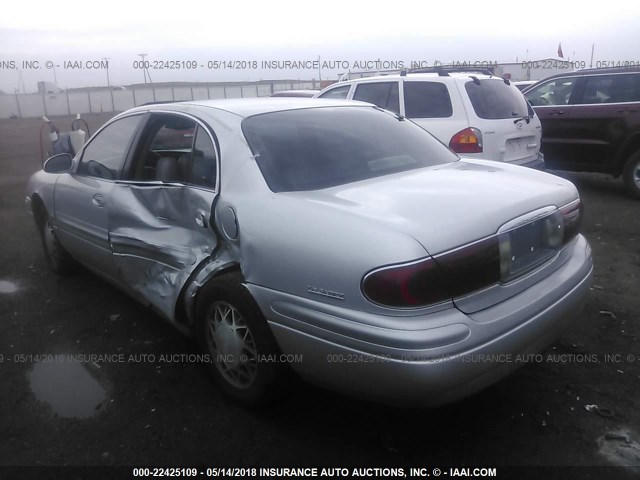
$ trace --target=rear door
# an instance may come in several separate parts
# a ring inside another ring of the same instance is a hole
[[[587,75],[580,79],[574,104],[566,120],[573,123],[576,137],[573,147],[575,153],[571,158],[572,168],[591,171],[615,172],[614,162],[619,148],[630,131],[638,129],[640,116],[640,73]]]
[[[575,122],[576,109],[575,105],[579,89],[580,77],[573,76],[555,78],[542,82],[534,88],[526,92],[525,96],[533,107],[542,124],[542,151],[545,157],[545,164],[551,168],[569,168],[573,165],[581,162],[580,158],[584,155],[585,145],[579,146],[583,142],[584,134],[579,123]]]
[[[168,319],[173,320],[177,300],[183,286],[196,267],[215,250],[217,240],[213,229],[212,208],[218,189],[218,150],[212,133],[205,124],[193,117],[175,113],[151,113],[133,153],[128,160],[123,178],[114,185],[109,213],[109,233],[119,277],[133,295],[152,305]]]
[[[542,130],[537,118],[530,118],[533,112],[522,93],[512,84],[508,84],[500,78],[490,78],[480,79],[468,77],[463,79],[458,85],[465,103],[469,119],[470,126],[477,128],[482,132],[483,152],[479,156],[488,159],[518,164],[522,164],[537,160],[541,142]]]
[[[120,178],[125,159],[143,116],[139,114],[117,120],[109,124],[99,131],[83,149],[75,173],[61,175],[57,182],[54,195],[57,236],[68,251],[76,258],[102,275],[112,278],[116,276],[109,239],[108,224],[108,214],[111,207],[111,197],[115,184]]]

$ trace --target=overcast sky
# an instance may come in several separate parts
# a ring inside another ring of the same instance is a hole
[[[556,57],[560,41],[565,58],[590,61],[591,45],[595,43],[595,60],[640,60],[640,1],[566,2],[555,0],[516,1],[462,0],[442,2],[352,2],[329,0],[310,1],[236,0],[226,3],[208,0],[138,2],[121,0],[80,2],[28,0],[5,3],[0,21],[0,91],[12,92],[19,87],[20,69],[27,91],[35,91],[37,80],[54,81],[53,71],[43,65],[48,59],[61,66],[55,73],[61,87],[97,86],[106,84],[106,71],[65,69],[62,62],[109,59],[110,83],[120,85],[143,81],[143,72],[132,67],[138,53],[148,53],[148,60],[196,60],[200,66],[210,60],[260,61],[265,60],[338,60],[347,62],[381,60],[398,61],[490,61],[507,62]],[[212,81],[290,78],[318,78],[318,70],[283,71],[210,69],[198,67],[194,70],[151,70],[152,81]],[[40,70],[22,68],[23,60],[39,60]],[[321,77],[335,79],[338,71],[322,70]]]

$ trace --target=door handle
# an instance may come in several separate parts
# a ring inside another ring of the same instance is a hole
[[[208,227],[207,216],[205,211],[203,210],[198,210],[195,216],[195,220],[197,225],[203,228],[207,228]]]
[[[564,111],[560,110],[556,110],[558,111],[553,111],[548,114],[550,115],[563,115],[564,113]]]
[[[625,108],[617,110],[617,113],[636,113],[637,111],[636,109]]]
[[[104,198],[102,194],[94,194],[92,198],[92,204],[96,207],[100,208],[104,207]]]

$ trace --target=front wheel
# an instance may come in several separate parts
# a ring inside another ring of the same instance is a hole
[[[198,297],[196,307],[196,335],[199,346],[209,357],[208,368],[214,380],[227,395],[247,405],[254,405],[274,399],[282,390],[282,382],[286,365],[279,363],[279,350],[264,316],[246,288],[242,284],[242,277],[236,273],[223,275],[212,280],[203,287]]]
[[[635,198],[640,198],[640,150],[631,155],[624,166],[623,175],[625,185],[629,193]]]

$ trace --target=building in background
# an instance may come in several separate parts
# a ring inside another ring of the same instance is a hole
[[[575,71],[574,62],[560,59],[548,58],[547,59],[531,60],[513,63],[499,63],[494,70],[495,74],[513,81],[540,80],[552,75],[559,73]]]
[[[47,94],[51,94],[64,93],[64,89],[58,87],[55,83],[46,81],[39,81],[37,85],[38,85],[38,92],[40,95]]]

